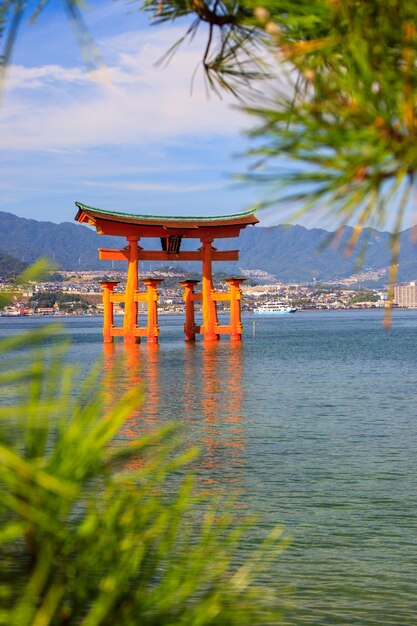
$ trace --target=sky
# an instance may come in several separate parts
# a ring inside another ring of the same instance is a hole
[[[178,215],[217,215],[241,212],[264,200],[270,190],[238,181],[236,175],[247,172],[251,161],[244,154],[253,145],[246,135],[253,123],[239,108],[238,102],[226,94],[222,99],[207,91],[200,63],[206,42],[204,33],[179,48],[168,65],[156,63],[184,33],[188,24],[150,25],[148,17],[137,9],[138,3],[121,0],[89,0],[83,14],[104,64],[100,70],[91,71],[60,1],[50,0],[34,25],[27,19],[20,29],[0,108],[0,210],[24,217],[55,222],[72,221],[76,213],[75,200],[99,208],[143,214]],[[292,208],[283,208],[258,213],[263,226],[291,222]],[[319,211],[314,217],[294,220],[305,225],[332,229],[337,225],[324,221]],[[416,222],[416,213],[408,212],[411,224]],[[29,8],[37,1],[29,0]]]
[[[70,221],[74,218],[76,200],[95,207],[136,213],[178,215],[214,215],[243,211],[260,199],[259,190],[237,181],[234,175],[245,171],[248,163],[243,155],[250,145],[243,131],[249,127],[248,120],[231,97],[208,96],[199,62],[204,45],[203,37],[181,47],[167,66],[156,66],[157,61],[184,32],[185,25],[150,26],[145,15],[122,1],[91,0],[84,14],[90,31],[104,63],[104,70],[89,72],[71,26],[59,2],[50,2],[35,24],[25,22],[21,28],[8,74],[0,115],[1,150],[0,209],[24,217],[57,222]]]

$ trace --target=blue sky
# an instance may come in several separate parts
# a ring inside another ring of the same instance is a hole
[[[259,198],[258,191],[233,180],[234,173],[245,171],[247,161],[241,156],[250,144],[242,131],[249,123],[231,98],[207,97],[202,71],[197,70],[191,95],[191,78],[202,54],[204,39],[182,46],[167,67],[156,67],[155,63],[184,31],[184,26],[150,26],[142,13],[133,10],[133,4],[106,1],[90,2],[85,17],[104,62],[104,69],[91,73],[84,61],[70,24],[59,2],[51,2],[33,26],[27,22],[22,27],[8,75],[0,117],[2,163],[0,183],[1,209],[21,216],[57,222],[71,221],[75,215],[74,200],[100,207],[142,213],[189,215],[233,213],[244,210]]]
[[[122,0],[89,0],[84,16],[104,63],[102,70],[90,72],[60,1],[50,0],[34,26],[26,20],[21,29],[8,75],[0,113],[1,152],[0,187],[0,209],[21,216],[57,222],[74,220],[76,200],[102,208],[139,213],[182,215],[207,215],[239,212],[264,199],[261,187],[237,182],[233,175],[247,171],[249,162],[243,155],[251,145],[244,132],[254,123],[238,110],[237,102],[226,95],[222,100],[212,94],[208,97],[202,70],[198,68],[206,41],[203,36],[181,46],[168,66],[156,66],[156,62],[185,31],[186,24],[150,26],[146,16]],[[291,221],[289,211],[274,209],[260,214],[263,226]],[[335,227],[318,214],[301,222],[308,226]],[[410,208],[406,225],[417,220]]]

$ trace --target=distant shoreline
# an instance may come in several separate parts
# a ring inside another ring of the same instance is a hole
[[[78,313],[74,314],[69,313],[18,315],[12,315],[2,313],[0,318],[11,319],[38,318],[72,318],[76,317],[83,318],[103,318],[103,314],[101,313],[83,315]],[[322,313],[331,312],[333,313],[359,311],[372,311],[385,312],[385,307],[353,307],[349,308],[343,308],[331,309],[321,308],[297,309],[296,314],[303,314],[312,312],[317,313]],[[180,316],[185,315],[185,311],[164,311],[158,310],[158,316],[172,316],[176,315]],[[266,313],[264,314],[256,314],[256,319],[284,317]],[[393,307],[393,311],[413,311],[417,312],[417,308]],[[242,317],[249,315],[255,315],[254,311],[242,311]],[[219,315],[228,315],[228,311],[223,312],[219,312]],[[145,318],[147,313],[143,312],[138,315]],[[123,318],[123,315],[116,315],[115,318]],[[290,317],[294,317],[293,313]]]

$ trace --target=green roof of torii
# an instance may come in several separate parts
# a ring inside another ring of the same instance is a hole
[[[80,216],[84,213],[94,218],[105,219],[122,223],[139,224],[157,224],[188,225],[192,228],[193,226],[237,224],[246,225],[255,224],[259,221],[255,216],[253,210],[233,214],[214,216],[170,216],[135,214],[100,209],[85,205],[79,202],[75,202],[78,212],[75,218],[76,221],[83,221]]]

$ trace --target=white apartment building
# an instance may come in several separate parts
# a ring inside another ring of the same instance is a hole
[[[406,285],[394,285],[394,301],[399,307],[412,308],[417,308],[417,289],[416,282],[414,281]]]

